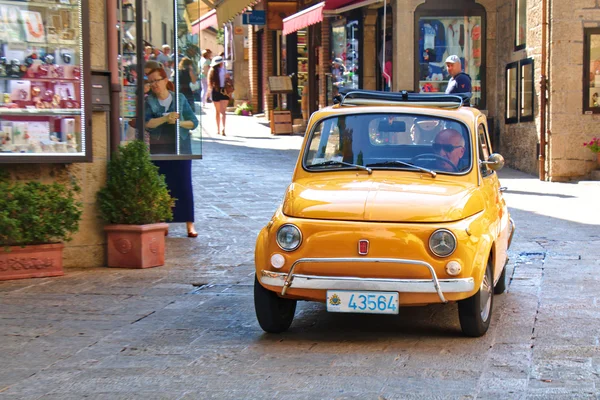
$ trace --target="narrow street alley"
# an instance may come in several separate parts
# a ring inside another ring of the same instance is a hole
[[[600,213],[598,209],[600,182],[549,183],[507,168],[499,173],[517,229],[510,252],[508,292],[494,298],[494,314],[489,332],[481,338],[465,338],[460,331],[456,304],[401,309],[399,316],[340,314],[327,313],[323,304],[299,303],[294,321],[288,333],[277,335],[263,333],[256,321],[253,302],[254,246],[257,233],[269,221],[289,183],[303,137],[299,135],[270,136],[270,129],[253,117],[228,115],[227,137],[214,134],[211,109],[204,117],[203,159],[193,162],[197,238],[187,238],[184,224],[172,224],[167,239],[167,263],[163,267],[141,270],[79,267],[67,269],[63,277],[0,282],[0,399],[277,399],[281,400],[304,399],[600,399]]]

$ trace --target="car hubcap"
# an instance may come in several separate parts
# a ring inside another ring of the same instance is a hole
[[[481,318],[484,323],[488,319],[490,312],[492,293],[492,288],[491,281],[489,278],[487,271],[483,278],[480,288],[480,300]]]

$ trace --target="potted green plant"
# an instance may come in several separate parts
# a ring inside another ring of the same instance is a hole
[[[107,263],[109,267],[147,268],[164,265],[165,241],[164,237],[169,227],[164,221],[172,220],[172,209],[175,199],[170,196],[164,177],[158,173],[158,168],[151,162],[148,150],[144,142],[137,140],[121,147],[108,164],[108,174],[106,186],[99,191],[97,195],[100,217],[109,224],[104,227],[107,234]]]
[[[251,105],[246,102],[245,102],[240,105],[238,105],[235,111],[235,114],[238,115],[248,116],[252,115],[253,108],[252,105]]]
[[[62,262],[64,242],[71,240],[73,233],[77,232],[82,214],[82,203],[75,199],[80,189],[75,181],[65,184],[56,182],[48,184],[34,181],[25,182],[11,180],[7,171],[0,169],[0,280],[40,277],[60,276],[64,275]]]

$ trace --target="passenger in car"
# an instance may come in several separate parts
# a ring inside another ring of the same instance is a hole
[[[436,155],[440,156],[440,159],[436,160],[436,168],[437,168],[443,171],[454,172],[458,172],[458,164],[465,152],[465,141],[462,135],[457,131],[453,129],[444,129],[436,135],[433,145],[433,150]]]

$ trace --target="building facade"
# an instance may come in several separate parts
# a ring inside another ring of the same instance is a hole
[[[453,53],[460,57],[465,71],[471,76],[473,87],[472,104],[485,112],[488,117],[494,148],[504,155],[509,166],[538,176],[543,180],[561,181],[589,179],[596,166],[595,155],[583,147],[583,143],[597,135],[598,111],[596,71],[600,77],[597,30],[600,26],[600,8],[594,0],[583,0],[572,3],[547,0],[458,0],[454,1],[432,0],[352,1],[326,0],[322,2],[262,2],[267,18],[266,25],[249,27],[252,80],[250,95],[255,109],[266,111],[284,105],[305,122],[316,109],[329,105],[337,86],[366,89],[426,92],[444,91],[448,79],[443,60]],[[269,91],[267,78],[272,75],[292,75],[294,90],[281,105]]]

